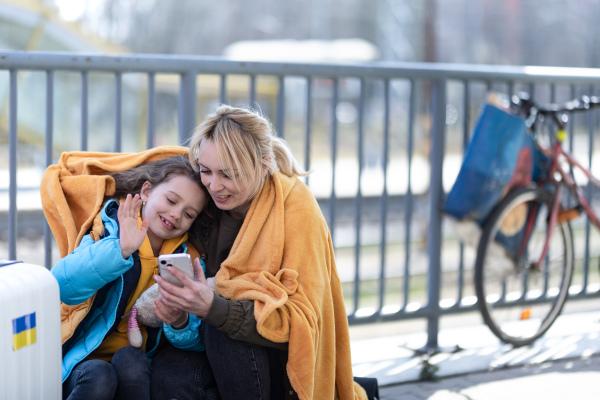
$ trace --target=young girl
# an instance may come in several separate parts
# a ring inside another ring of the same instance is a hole
[[[150,357],[156,353],[163,332],[173,345],[178,346],[178,338],[198,329],[198,320],[189,321],[186,313],[164,306],[158,300],[155,310],[158,317],[165,322],[164,329],[140,327],[144,340],[141,348],[129,346],[127,335],[127,315],[140,295],[155,283],[154,276],[158,274],[157,259],[158,255],[186,252],[187,232],[204,209],[208,198],[205,188],[185,157],[178,156],[150,162],[128,170],[112,174],[116,188],[114,195],[106,201],[101,216],[104,232],[100,238],[93,232],[83,238],[80,245],[73,252],[57,262],[52,271],[59,283],[62,309],[63,359],[63,396],[69,399],[87,398],[102,399],[135,399],[150,398]],[[185,350],[202,350],[200,341],[190,348],[188,340]]]

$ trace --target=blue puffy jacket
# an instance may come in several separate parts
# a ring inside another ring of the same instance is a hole
[[[57,262],[51,271],[59,283],[61,302],[70,305],[80,304],[96,294],[91,309],[77,327],[72,337],[63,344],[63,382],[67,379],[73,368],[99,346],[106,336],[116,330],[121,317],[124,313],[130,294],[135,290],[140,276],[141,266],[137,251],[127,259],[123,259],[119,242],[119,226],[117,218],[118,202],[109,200],[100,214],[105,227],[104,236],[98,241],[94,241],[88,234],[83,238],[80,244],[74,251]],[[197,317],[190,315],[188,326],[176,331],[169,325],[163,323],[163,328],[147,328],[148,336],[146,347],[147,353],[150,358],[155,354],[162,332],[174,346],[191,351],[202,351],[206,349],[199,338],[198,331],[201,322]],[[188,248],[183,244],[175,252],[185,252]]]

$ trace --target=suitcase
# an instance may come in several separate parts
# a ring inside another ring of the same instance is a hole
[[[59,287],[53,275],[45,267],[19,262],[0,260],[0,400],[27,399],[62,399],[60,304]]]

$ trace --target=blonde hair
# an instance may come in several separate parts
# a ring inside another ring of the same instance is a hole
[[[268,176],[278,171],[288,176],[307,176],[307,172],[301,169],[284,140],[274,136],[271,123],[258,112],[250,109],[221,105],[214,114],[208,115],[202,123],[195,129],[190,141],[189,159],[194,169],[199,172],[198,161],[199,151],[203,140],[213,141],[217,150],[217,156],[235,183],[236,187],[244,186],[248,190],[249,198],[254,198],[264,185]]]

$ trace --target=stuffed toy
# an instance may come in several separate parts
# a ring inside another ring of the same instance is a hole
[[[160,296],[157,283],[155,283],[143,293],[137,300],[132,308],[128,322],[127,333],[130,344],[135,347],[141,347],[143,340],[143,338],[139,328],[138,322],[149,327],[161,327],[163,323],[156,315],[154,311],[155,304],[154,301],[158,299]]]
[[[138,298],[133,307],[129,316],[127,331],[129,341],[131,345],[138,348],[142,346],[143,338],[138,323],[140,323],[148,327],[153,327],[157,328],[162,326],[163,322],[157,317],[154,311],[155,304],[155,300],[159,299],[160,295],[157,282],[149,288]],[[214,278],[208,278],[207,281],[210,287],[214,290]]]

